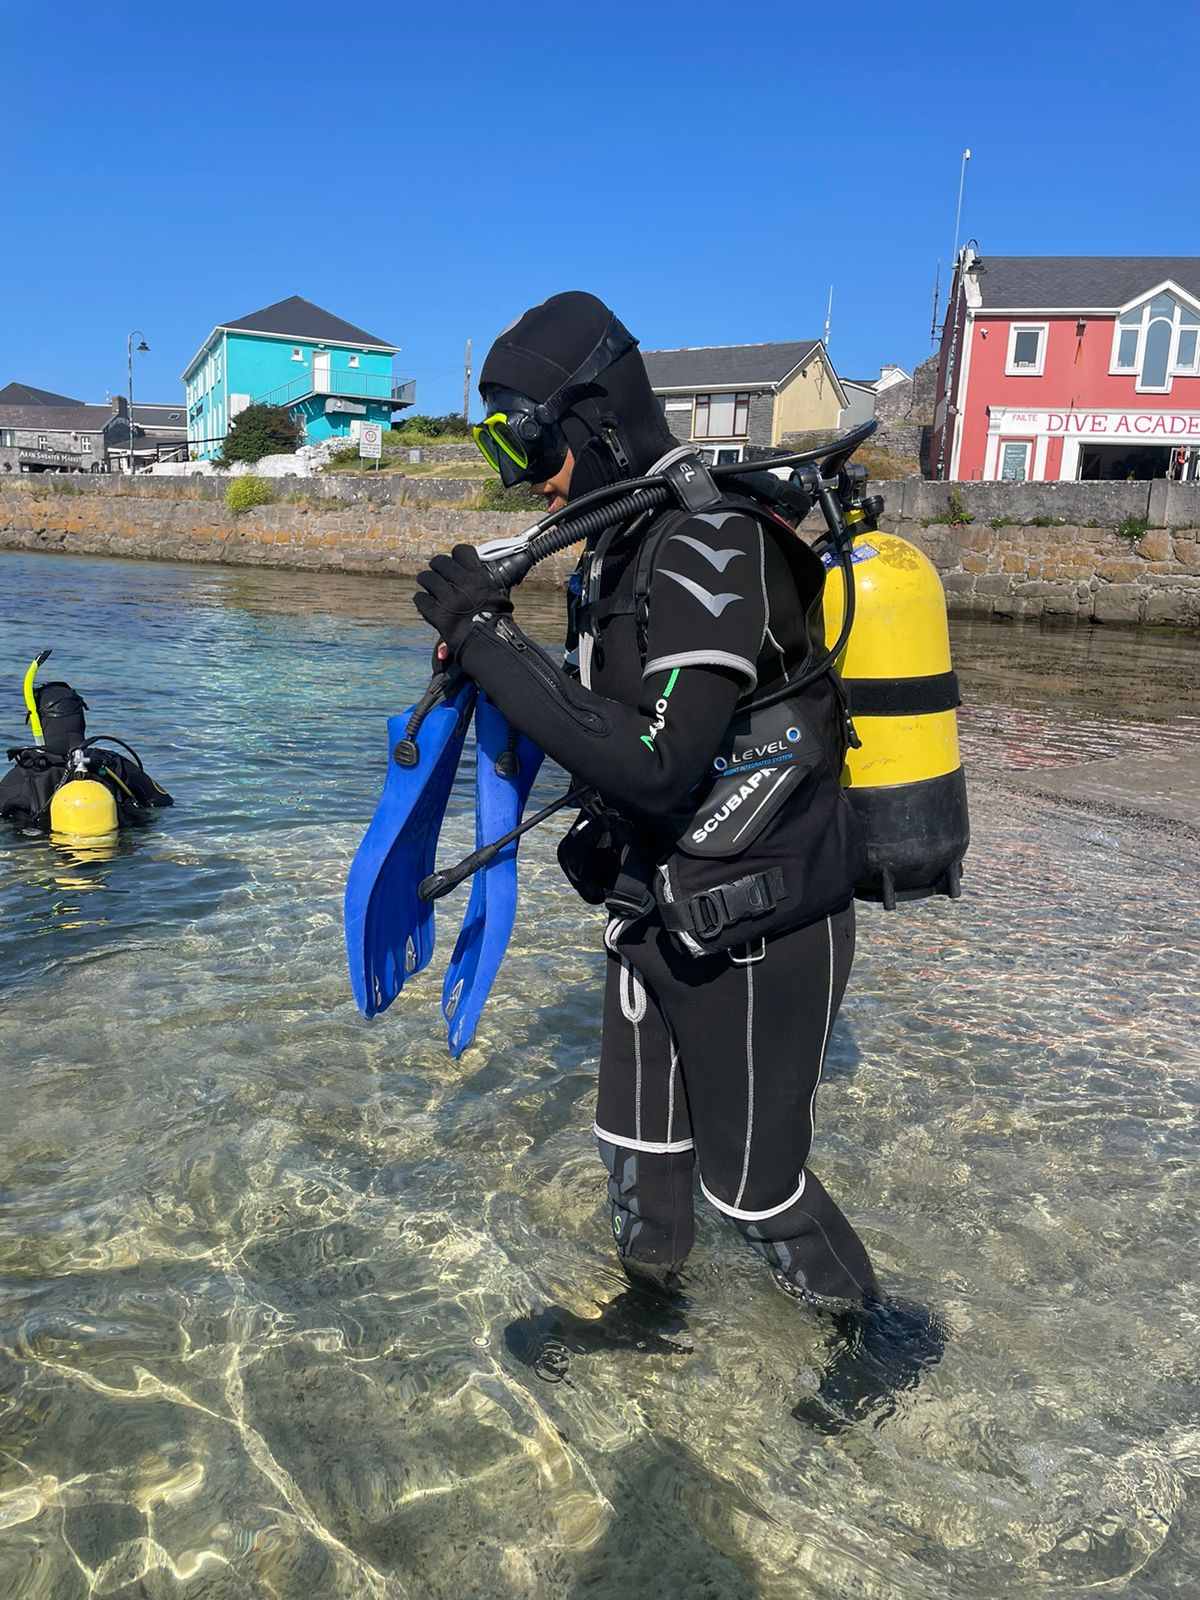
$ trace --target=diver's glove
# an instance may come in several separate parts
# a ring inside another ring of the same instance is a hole
[[[454,547],[450,554],[433,556],[428,568],[417,576],[417,583],[425,592],[414,596],[414,605],[421,615],[439,634],[456,654],[475,623],[514,610],[507,590],[473,545],[463,543]]]

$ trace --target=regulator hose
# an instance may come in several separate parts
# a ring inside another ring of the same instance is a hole
[[[521,582],[534,565],[617,522],[667,503],[673,492],[660,476],[653,475],[600,488],[542,519],[530,533],[523,546],[489,563],[506,587],[511,589]],[[802,452],[774,456],[758,463],[728,463],[709,469],[713,478],[733,478],[766,469],[805,466],[822,461],[824,477],[844,462],[863,441],[876,431],[878,424],[873,418],[834,443]]]

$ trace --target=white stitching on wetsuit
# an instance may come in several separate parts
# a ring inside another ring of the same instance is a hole
[[[619,956],[621,967],[619,986],[619,998],[622,1014],[633,1026],[635,1069],[635,1134],[640,1140],[642,1128],[642,1046],[640,1024],[645,1016],[647,1008],[646,990],[640,976],[623,956]]]
[[[747,1185],[753,1132],[754,1112],[754,1075],[753,1030],[754,994],[753,981],[753,967],[748,965],[745,969],[747,976],[746,1047],[747,1086],[747,1118],[743,1166],[740,1185],[735,1201],[735,1206],[740,1206]]]
[[[620,956],[621,968],[620,991],[620,1003],[623,1016],[635,1026],[644,1019],[647,1008],[646,990],[641,977],[624,957]]]
[[[834,984],[834,962],[832,918],[828,915],[826,919],[828,939],[828,982],[826,1019],[823,1040],[817,1074],[809,1104],[809,1144],[815,1137],[815,1095],[820,1084],[832,1023],[832,1004]]]
[[[675,1097],[675,1084],[678,1065],[678,1055],[674,1037],[669,1034],[669,1045],[670,1057],[666,1138],[669,1143],[672,1135],[674,1117]]]
[[[694,1141],[690,1138],[685,1140],[664,1142],[644,1141],[632,1139],[627,1135],[618,1135],[604,1130],[598,1123],[594,1123],[593,1132],[599,1139],[622,1148],[633,1149],[646,1153],[671,1153],[694,1149]]]
[[[806,1184],[806,1172],[802,1170],[798,1187],[792,1195],[780,1205],[761,1211],[748,1211],[740,1210],[720,1200],[709,1191],[701,1178],[700,1187],[706,1198],[722,1213],[737,1220],[751,1222],[767,1219],[784,1211],[802,1197]]]

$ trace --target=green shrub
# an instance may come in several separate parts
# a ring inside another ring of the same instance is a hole
[[[1133,542],[1137,542],[1145,535],[1149,528],[1149,520],[1147,516],[1131,515],[1124,519],[1115,529],[1116,534]]]
[[[252,465],[267,455],[294,452],[302,442],[303,434],[301,427],[287,407],[261,404],[252,404],[239,413],[230,425],[217,466],[227,466],[236,460]]]
[[[932,519],[932,524],[960,526],[972,523],[975,515],[968,510],[956,485],[951,485],[948,494],[948,507],[945,512]]]
[[[471,438],[470,423],[459,413],[450,413],[439,416],[417,414],[404,418],[395,428],[387,430],[384,436],[384,443],[396,445],[412,445],[436,441],[443,442],[467,441]]]
[[[270,484],[264,480],[253,475],[246,475],[234,479],[228,486],[225,497],[226,506],[236,514],[243,512],[254,507],[270,503],[273,497]]]
[[[1104,525],[1096,518],[1090,518],[1082,525],[1088,528],[1099,528]]]
[[[1044,514],[1041,514],[1028,520],[1024,525],[1031,527],[1040,527],[1044,528],[1049,527],[1058,526],[1062,524],[1063,519]]]
[[[1012,519],[1000,516],[990,519],[989,526],[996,530],[1015,525]]]
[[[359,464],[360,460],[359,446],[356,442],[338,449],[332,453],[327,464],[328,468],[343,467]]]
[[[478,493],[474,498],[476,508],[487,510],[545,513],[546,503],[543,497],[535,494],[528,486],[522,484],[512,488],[505,488],[498,476],[491,476],[482,482]]]

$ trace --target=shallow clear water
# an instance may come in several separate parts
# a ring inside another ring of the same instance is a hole
[[[0,1592],[4,1600],[572,1596],[688,1595],[940,1600],[1192,1593],[1200,1561],[1195,1125],[1197,1090],[1197,845],[1137,823],[1102,819],[1005,788],[1006,770],[1195,744],[1200,733],[1200,641],[1176,635],[966,624],[955,631],[974,834],[964,900],[861,915],[858,963],[831,1048],[812,1164],[854,1218],[891,1287],[937,1306],[952,1330],[944,1360],[886,1423],[824,1439],[789,1416],[817,1379],[824,1341],[707,1209],[689,1275],[688,1354],[616,1351],[575,1360],[568,1383],[544,1384],[506,1352],[504,1324],[553,1300],[586,1315],[618,1292],[590,1128],[601,974],[598,922],[558,880],[552,828],[526,842],[522,921],[474,1050],[451,1062],[438,1007],[440,962],[374,1024],[357,1015],[344,974],[340,905],[345,873],[382,781],[385,716],[411,698],[426,676],[428,640],[398,582],[0,555],[0,733],[21,740],[19,675],[40,647],[91,702],[89,730],[128,738],[178,803],[108,861],[81,861],[46,841],[5,839],[0,847]],[[447,848],[468,847],[465,790]]]

